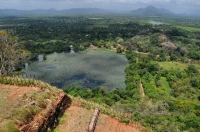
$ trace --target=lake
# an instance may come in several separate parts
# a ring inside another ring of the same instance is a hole
[[[159,25],[164,24],[164,23],[156,21],[150,20],[152,21],[149,21],[150,24],[155,25]]]
[[[63,53],[53,54],[47,55],[47,60],[34,62],[28,66],[25,70],[26,74],[31,75],[35,75],[41,80],[59,88],[65,88],[63,87],[70,88],[75,87],[84,88],[88,88],[92,89],[98,87],[106,87],[110,90],[114,88],[125,88],[125,74],[124,70],[128,62],[125,55],[121,55],[111,51],[98,50],[85,51],[81,53]]]

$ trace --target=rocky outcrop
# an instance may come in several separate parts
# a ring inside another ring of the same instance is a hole
[[[94,132],[98,118],[100,111],[98,108],[96,108],[92,118],[89,125],[88,130],[88,132]]]
[[[52,103],[46,108],[47,111],[45,115],[36,115],[32,121],[28,124],[24,125],[20,128],[20,131],[25,132],[46,132],[48,128],[52,129],[59,123],[58,118],[62,115],[65,110],[65,109],[69,107],[71,103],[71,99],[63,92],[61,92],[56,96],[56,100]]]

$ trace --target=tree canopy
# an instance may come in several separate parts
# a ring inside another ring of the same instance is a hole
[[[29,52],[27,50],[23,49],[23,45],[18,43],[18,38],[15,36],[13,36],[5,31],[0,31],[0,75],[7,75],[15,68],[24,62],[29,58]]]

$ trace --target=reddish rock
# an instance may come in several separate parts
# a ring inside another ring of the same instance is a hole
[[[20,128],[20,131],[25,132],[46,132],[48,128],[54,128],[54,125],[57,125],[58,121],[58,117],[62,115],[65,110],[65,109],[69,107],[71,103],[71,99],[63,92],[61,92],[57,95],[56,100],[56,101],[51,104],[48,108],[49,110],[47,112],[45,117],[44,117],[40,115],[36,115],[32,121],[28,124],[24,125]]]

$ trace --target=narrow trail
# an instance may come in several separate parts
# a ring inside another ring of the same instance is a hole
[[[142,102],[145,96],[145,94],[142,82],[141,83],[141,78],[140,81],[140,93],[142,97]]]

